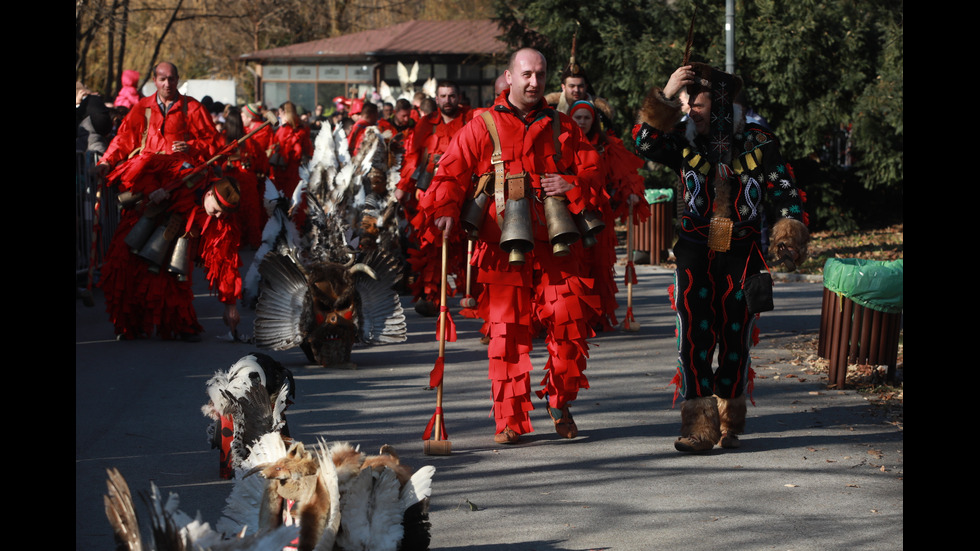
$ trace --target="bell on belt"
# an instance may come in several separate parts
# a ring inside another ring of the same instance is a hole
[[[144,214],[136,223],[125,237],[124,241],[131,253],[138,254],[153,233],[156,226],[155,218]]]
[[[480,193],[475,197],[467,200],[463,207],[461,217],[461,223],[463,228],[468,234],[471,239],[476,239],[482,226],[485,217],[487,204],[490,196],[485,193]]]
[[[169,251],[169,242],[165,236],[165,226],[158,226],[152,235],[139,252],[138,256],[148,261],[150,265],[149,271],[153,273],[159,273],[161,266],[166,259]]]
[[[139,192],[125,191],[117,194],[117,199],[121,207],[125,209],[135,208],[143,198],[143,194]]]
[[[174,249],[171,255],[167,270],[172,273],[177,274],[179,280],[184,281],[190,270],[190,260],[191,238],[187,236],[183,236],[177,239]]]
[[[548,196],[544,198],[545,215],[549,238],[553,248],[553,255],[558,256],[567,256],[570,252],[570,245],[577,241],[581,235],[567,207],[567,200],[562,196]]]
[[[534,249],[533,233],[531,229],[530,212],[530,205],[527,198],[514,199],[506,199],[503,226],[501,230],[500,245],[503,250],[509,253],[509,263],[516,265],[522,265],[525,261],[524,254]]]
[[[599,212],[592,210],[583,210],[582,212],[574,216],[576,224],[582,235],[583,242],[583,246],[587,248],[595,245],[597,241],[595,235],[605,228],[605,224]]]

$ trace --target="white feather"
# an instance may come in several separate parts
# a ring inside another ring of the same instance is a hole
[[[436,97],[437,87],[437,82],[435,78],[429,78],[424,84],[422,89],[426,96],[434,98]]]
[[[404,535],[404,528],[402,524],[404,510],[400,509],[399,496],[400,484],[396,474],[392,469],[386,467],[381,472],[371,471],[373,482],[370,517],[370,536],[365,548],[374,551],[396,551]]]
[[[318,447],[315,451],[319,467],[318,475],[330,497],[330,512],[327,523],[320,538],[315,547],[315,551],[332,551],[341,525],[340,494],[337,471],[330,457],[326,442],[320,437]]]
[[[400,61],[398,61],[396,67],[397,72],[399,80],[403,90],[407,89],[413,84],[415,79],[410,77],[407,69],[404,64]],[[416,68],[417,70],[417,63]]]
[[[216,524],[217,530],[228,535],[237,533],[246,528],[246,534],[254,534],[260,523],[259,516],[260,506],[266,486],[266,480],[258,475],[243,477],[249,470],[258,465],[275,462],[285,457],[287,450],[280,434],[276,433],[268,433],[255,442],[249,449],[249,455],[236,470],[233,487],[227,499],[222,518]]]
[[[410,479],[401,490],[400,497],[400,510],[404,512],[405,510],[426,498],[431,497],[432,480],[436,470],[434,466],[424,466],[415,472]]]
[[[368,545],[371,534],[371,525],[370,520],[372,493],[374,480],[370,469],[361,469],[349,483],[345,492],[341,493],[340,505],[341,515],[341,530],[337,538],[337,543],[344,549],[349,551],[360,550],[368,551],[372,549]]]

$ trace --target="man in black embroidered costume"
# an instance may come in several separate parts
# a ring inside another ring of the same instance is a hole
[[[680,172],[685,200],[679,238],[674,250],[677,262],[672,298],[677,317],[679,360],[675,395],[683,394],[681,437],[674,444],[682,452],[705,452],[717,444],[727,449],[740,446],[736,435],[744,431],[747,392],[751,391],[752,373],[749,352],[754,336],[756,314],[750,313],[743,290],[744,279],[763,270],[766,245],[775,258],[798,264],[805,260],[808,237],[803,193],[797,188],[791,168],[781,156],[775,137],[763,127],[745,123],[741,79],[697,62],[677,68],[664,88],[653,88],[646,98],[633,132],[639,154]],[[682,121],[680,94],[687,89],[688,118]],[[711,368],[717,347],[718,369]]]

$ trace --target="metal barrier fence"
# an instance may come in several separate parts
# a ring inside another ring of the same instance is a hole
[[[92,168],[98,161],[98,156],[90,152],[76,151],[75,168],[76,191],[75,195],[76,229],[76,286],[81,287],[87,286],[87,275],[94,258],[95,276],[97,277],[105,254],[119,221],[119,209],[115,191],[104,187],[100,190],[96,178],[92,176]]]

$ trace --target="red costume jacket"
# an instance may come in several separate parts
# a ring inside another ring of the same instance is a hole
[[[445,122],[440,112],[436,111],[422,118],[415,126],[407,145],[398,188],[409,194],[414,194],[416,181],[414,176],[420,162],[428,155],[427,172],[434,173],[436,165],[436,155],[441,156],[446,150],[454,135],[472,119],[472,110],[461,105],[459,115],[449,122]]]
[[[498,97],[491,111],[502,143],[502,156],[507,174],[530,173],[532,187],[536,195],[541,193],[541,176],[548,173],[557,173],[574,186],[566,195],[571,213],[598,206],[593,187],[600,184],[598,178],[599,159],[596,152],[570,117],[552,110],[543,102],[522,121],[512,110],[507,99],[508,89]],[[473,176],[495,172],[491,162],[493,147],[490,135],[482,117],[478,117],[456,134],[453,145],[441,156],[438,172],[433,179],[433,188],[422,205],[431,220],[444,216],[459,218],[461,206],[472,189]],[[497,209],[491,196],[487,218],[480,233],[481,240],[494,244],[499,243],[500,230],[493,215]],[[532,203],[532,222],[536,240],[548,241],[543,204],[535,199]],[[560,124],[560,160],[556,156],[551,116],[558,116]]]
[[[217,151],[218,135],[208,111],[195,99],[179,94],[165,115],[161,109],[155,94],[140,100],[123,120],[116,136],[110,144],[101,160],[116,168],[142,146],[141,155],[155,154],[180,155],[193,165],[199,165],[211,158]],[[175,141],[186,141],[189,147],[188,151],[176,154],[171,147]]]
[[[260,147],[263,151],[267,151],[269,149],[274,133],[273,126],[270,125],[257,132],[252,138]],[[245,129],[246,134],[251,132],[266,122],[263,120],[256,120]]]
[[[243,242],[256,250],[260,245],[266,215],[262,203],[265,187],[265,177],[269,172],[269,165],[265,150],[255,141],[253,136],[236,147],[228,156],[223,166],[223,174],[237,179],[240,189],[241,199],[237,215],[242,225]],[[227,145],[230,141],[222,135],[222,142]]]
[[[302,125],[295,127],[283,123],[277,130],[269,147],[272,152],[269,156],[272,173],[272,179],[278,189],[287,197],[291,196],[299,182],[299,168],[304,156],[311,155],[312,147],[309,133]],[[276,157],[276,153],[281,161],[278,165],[272,162]]]

